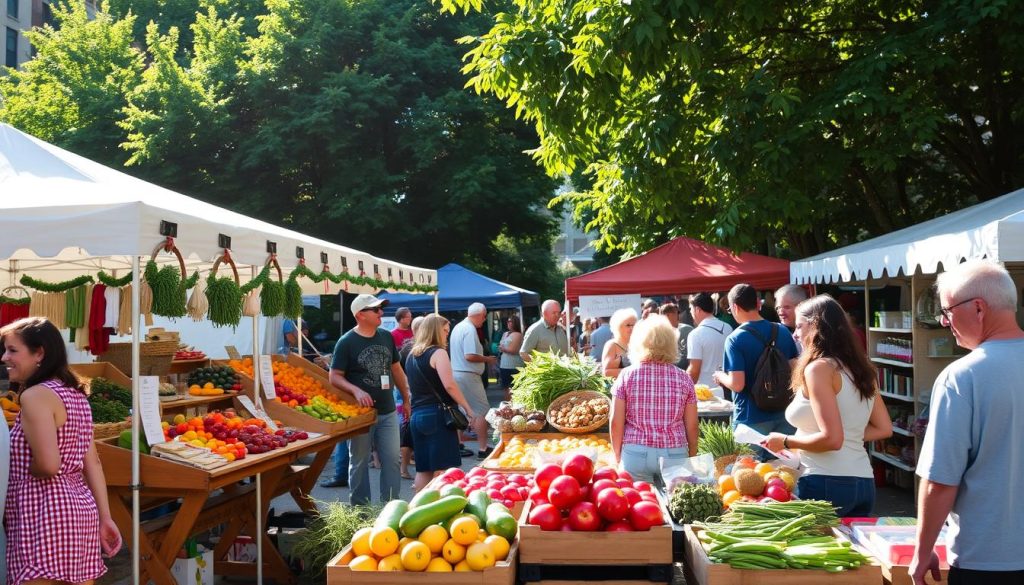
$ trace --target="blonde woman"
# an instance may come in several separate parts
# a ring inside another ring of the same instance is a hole
[[[471,423],[476,415],[469,405],[454,378],[447,347],[450,324],[447,319],[435,314],[425,316],[415,334],[414,341],[405,368],[409,382],[412,409],[410,423],[416,470],[413,491],[419,491],[435,476],[449,467],[460,467],[462,462],[457,430],[448,428],[445,424],[442,404],[457,405],[465,412]]]
[[[630,365],[630,359],[628,355],[628,349],[633,330],[638,321],[638,317],[634,309],[620,309],[612,315],[609,325],[614,337],[606,342],[602,352],[602,370],[605,376],[616,378],[622,370]]]
[[[629,356],[634,364],[621,371],[613,386],[610,431],[613,451],[620,467],[632,474],[635,479],[651,482],[660,472],[660,459],[680,460],[697,455],[698,423],[697,404],[693,381],[687,373],[674,365],[678,359],[678,332],[663,315],[653,314],[636,325],[629,344]]]

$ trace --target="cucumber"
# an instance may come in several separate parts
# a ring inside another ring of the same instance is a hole
[[[457,486],[449,484],[441,488],[440,493],[441,497],[452,495],[456,495],[466,497],[465,491],[461,488]]]
[[[497,503],[492,503],[487,507],[486,524],[486,529],[489,534],[502,536],[510,543],[515,539],[517,532],[517,521],[503,504]]]
[[[410,509],[416,508],[437,501],[442,497],[438,490],[430,489],[423,489],[410,500],[409,505]]]
[[[394,500],[387,503],[373,524],[375,528],[391,527],[398,534],[400,520],[405,513],[409,511],[409,504],[403,500]]]
[[[453,516],[441,523],[441,525],[447,532],[451,533],[451,524],[456,520],[463,517],[467,517],[471,518],[476,522],[478,526],[483,527],[484,523],[482,519],[473,514],[467,512],[463,512]]]
[[[487,493],[481,490],[478,490],[469,495],[466,511],[475,515],[482,520],[487,518],[487,507],[493,502]]]
[[[402,516],[399,523],[401,534],[406,537],[415,538],[428,526],[432,524],[438,524],[463,511],[467,504],[467,499],[459,496],[447,496],[436,501],[411,509]]]

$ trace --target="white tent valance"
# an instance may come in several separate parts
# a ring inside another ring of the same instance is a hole
[[[344,257],[349,272],[359,275],[361,262],[366,276],[374,276],[374,265],[382,279],[415,284],[436,284],[436,271],[390,261],[242,215],[157,186],[99,164],[18,131],[9,125],[0,124],[0,284],[10,283],[23,273],[44,281],[60,281],[102,270],[116,274],[130,270],[132,255],[148,256],[162,239],[159,229],[162,220],[178,224],[176,244],[185,257],[189,270],[207,271],[222,251],[218,244],[218,233],[231,237],[231,254],[238,265],[262,265],[268,257],[267,240],[276,243],[285,277],[296,264],[295,249],[302,246],[309,267],[315,274],[321,271],[320,252],[327,253],[330,270],[340,273]],[[299,279],[306,293],[336,292],[342,285],[313,284],[309,279]],[[160,254],[161,262],[173,261],[170,255]],[[247,280],[250,271],[243,269],[241,276]]]
[[[1024,261],[1024,188],[992,200],[913,226],[846,247],[790,263],[790,282],[801,284],[846,282],[899,274],[910,275],[919,269],[925,273],[937,273],[940,265],[947,267],[968,259],[986,258],[1000,262],[1013,262]]]

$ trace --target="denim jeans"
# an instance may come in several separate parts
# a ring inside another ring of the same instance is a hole
[[[783,418],[780,418],[775,420],[765,421],[757,423],[745,423],[741,421],[733,420],[732,427],[734,431],[738,424],[743,424],[767,436],[770,432],[777,432],[785,434],[794,434],[797,430]],[[775,455],[758,446],[752,445],[755,454],[763,461],[767,461],[776,459]]]
[[[962,569],[955,566],[950,566],[948,576],[948,585],[1018,585],[1024,582],[1024,570],[1020,571],[987,571],[966,569]]]
[[[667,464],[669,460],[680,463],[688,457],[688,450],[686,446],[675,448],[657,448],[634,444],[623,444],[621,455],[621,465],[623,469],[631,474],[635,481],[645,481],[649,483],[655,483],[655,477],[660,477],[660,459],[665,458]]]
[[[866,517],[871,515],[875,499],[875,487],[873,478],[867,478],[848,476],[804,475],[798,479],[796,493],[802,499],[824,500],[832,503],[837,508],[837,515],[841,517]]]
[[[380,503],[386,503],[399,497],[400,487],[400,428],[397,411],[383,415],[378,414],[376,423],[369,429],[368,433],[348,439],[350,460],[349,472],[350,504],[365,504],[370,502],[369,465],[371,458],[371,443],[376,446],[381,464],[380,479]]]
[[[337,443],[334,455],[335,463],[335,478],[347,478],[349,475],[349,465],[350,459],[349,455],[348,440],[344,440]]]

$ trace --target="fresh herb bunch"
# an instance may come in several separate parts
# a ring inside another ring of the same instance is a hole
[[[92,379],[89,385],[90,389],[90,399],[99,398],[116,402],[128,408],[132,407],[132,395],[130,390],[120,385],[114,383],[102,377],[97,377]]]
[[[176,267],[169,265],[159,268],[154,260],[149,260],[146,265],[144,273],[145,278],[151,289],[153,298],[151,310],[152,314],[174,318],[181,317],[186,314],[186,288],[180,272]]]
[[[563,356],[552,353],[543,353],[534,351],[530,362],[520,369],[513,379],[512,390],[512,399],[515,404],[528,409],[546,412],[552,401],[565,394],[577,390],[590,390],[609,395],[610,380],[601,373],[600,364],[586,355]]]
[[[317,503],[320,513],[310,524],[306,533],[295,546],[294,553],[302,560],[307,572],[313,577],[318,577],[323,574],[328,563],[337,553],[350,543],[355,532],[362,528],[371,526],[382,509],[382,506],[366,505],[353,506],[346,503],[334,501]]]
[[[283,303],[284,301],[283,310],[284,316],[291,319],[296,319],[300,317],[303,309],[301,288],[294,278],[289,277],[283,286],[284,296]]]
[[[284,284],[273,280],[269,280],[263,284],[263,286],[260,291],[260,299],[261,313],[265,316],[272,317],[280,315],[284,310],[286,294]]]
[[[736,443],[732,428],[727,425],[707,420],[701,420],[698,427],[699,431],[698,453],[702,454],[707,453],[711,454],[714,459],[729,455],[750,455],[754,452],[746,443]]]
[[[227,326],[236,327],[242,318],[242,294],[239,286],[232,277],[217,277],[212,275],[207,279],[206,288],[206,295],[208,306],[207,318],[216,326]]]

